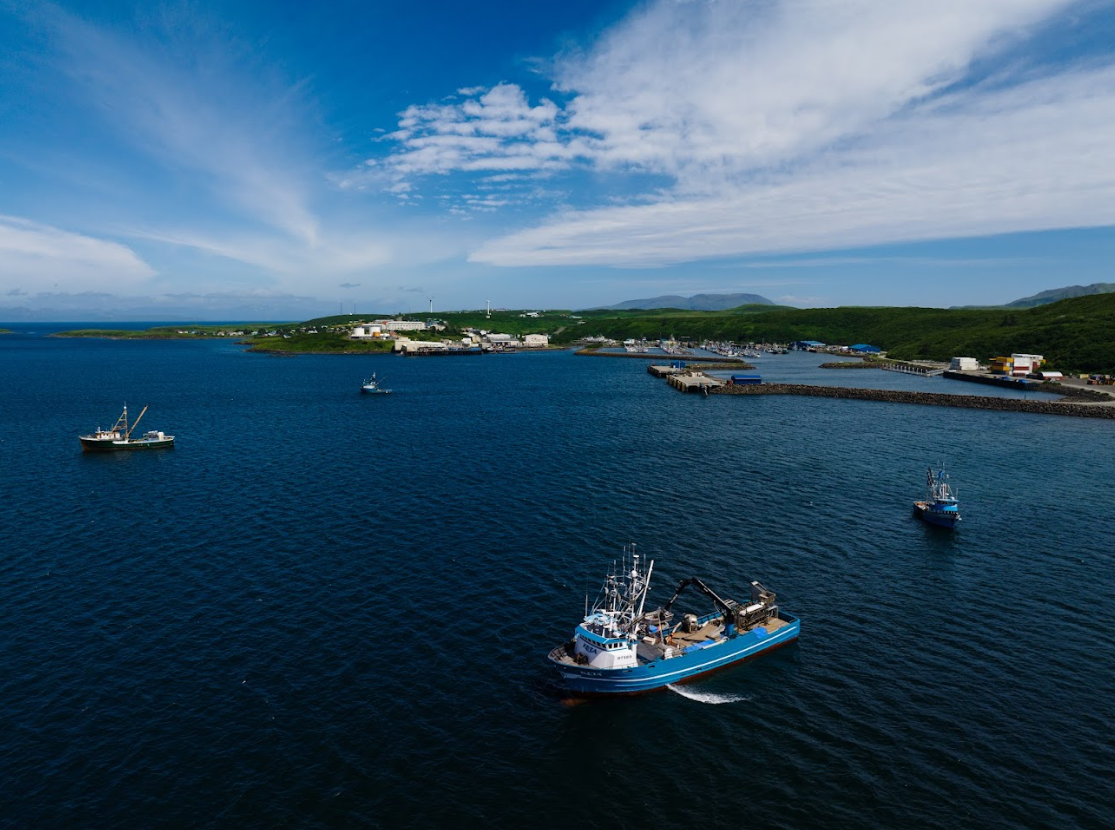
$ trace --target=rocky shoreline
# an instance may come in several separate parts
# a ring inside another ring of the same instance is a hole
[[[1076,402],[1023,400],[1019,399],[934,393],[771,383],[757,385],[726,385],[709,390],[709,394],[732,395],[795,395],[844,399],[954,407],[973,409],[1098,418],[1115,419],[1115,404],[1087,404]]]

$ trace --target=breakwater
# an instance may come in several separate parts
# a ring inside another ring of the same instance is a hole
[[[731,368],[754,368],[740,359],[735,359],[717,355],[704,356],[696,355],[684,355],[660,353],[626,352],[607,352],[597,349],[582,348],[573,353],[579,356],[598,356],[616,358],[650,359],[661,360],[665,359],[673,361],[678,360],[683,362],[724,363]]]
[[[1111,402],[1112,397],[1101,391],[1064,384],[1053,381],[1038,381],[1020,378],[1013,378],[1003,375],[988,375],[949,370],[944,373],[945,378],[1002,387],[1011,387],[1014,383],[1020,388],[1050,392],[1075,399],[1101,403]]]
[[[1115,419],[1115,404],[1095,405],[1057,401],[1039,401],[951,394],[820,386],[793,384],[763,384],[759,385],[725,386],[709,389],[708,394],[751,395],[791,395],[941,406],[975,409]]]
[[[854,361],[840,361],[836,362],[829,362],[820,364],[819,368],[828,369],[878,369],[882,368],[882,364],[878,362]]]

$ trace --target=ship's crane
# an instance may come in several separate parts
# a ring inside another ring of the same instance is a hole
[[[704,583],[701,579],[694,577],[681,581],[670,600],[663,607],[663,612],[669,612],[672,605],[687,587],[694,586],[712,600],[716,607],[725,613],[726,617],[731,618],[734,614],[734,605],[723,599]]]
[[[740,628],[744,628],[770,616],[777,611],[774,603],[777,596],[757,582],[751,582],[751,596],[752,604],[746,608],[741,607],[736,601],[723,599],[700,579],[695,577],[682,580],[671,598],[662,608],[660,613],[663,618],[668,614],[673,603],[687,587],[693,586],[710,598],[714,604],[724,615],[725,624],[731,623]]]

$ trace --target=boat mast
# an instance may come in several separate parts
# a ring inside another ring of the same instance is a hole
[[[113,427],[112,432],[121,431],[121,426],[123,431],[125,434],[125,438],[128,431],[127,406],[125,401],[122,413]]]
[[[637,615],[635,619],[637,620],[642,617],[646,597],[649,590],[650,580],[654,565],[654,560],[652,560],[649,567],[645,578]]]

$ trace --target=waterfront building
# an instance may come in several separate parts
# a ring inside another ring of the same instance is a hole
[[[1038,371],[1044,362],[1043,355],[1025,354],[1011,354],[1012,365],[1011,374],[1018,376],[1025,376],[1031,373]]]
[[[978,362],[975,358],[969,357],[953,357],[950,364],[950,370],[969,371],[976,371],[979,367]]]
[[[827,345],[821,341],[809,340],[800,340],[791,344],[791,348],[802,351],[814,351],[823,348]]]

